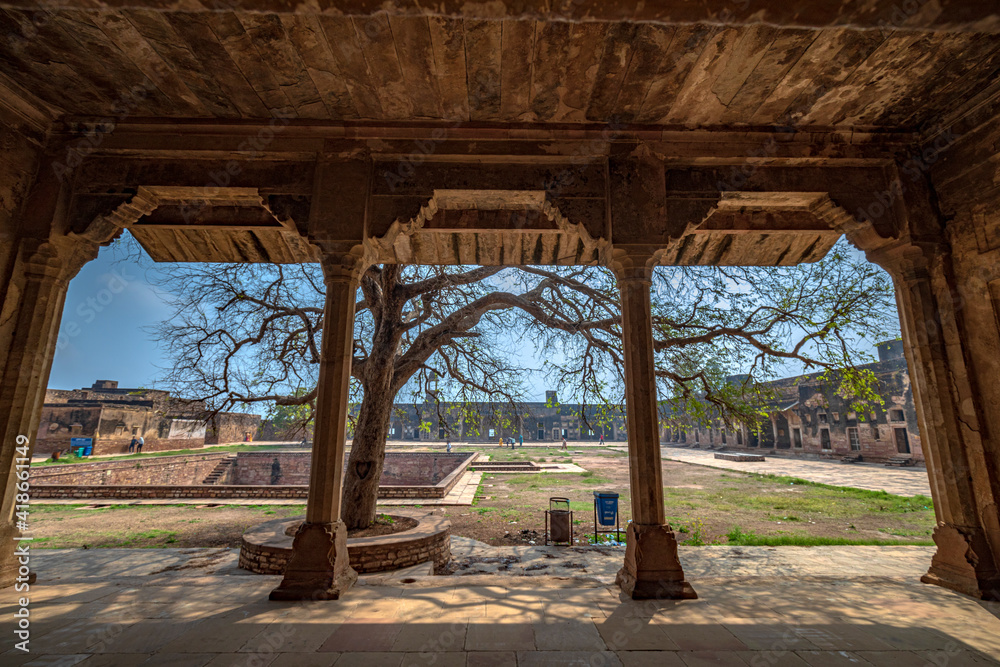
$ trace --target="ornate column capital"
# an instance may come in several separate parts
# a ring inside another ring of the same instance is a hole
[[[939,241],[921,241],[903,240],[872,250],[866,251],[866,257],[887,271],[896,280],[908,285],[918,280],[924,280],[929,279],[931,268],[934,262],[944,259],[951,253],[946,243]]]
[[[664,249],[645,248],[647,247],[637,248],[624,247],[619,245],[612,248],[609,265],[619,283],[643,283],[650,285],[652,281],[652,271],[658,264]]]
[[[23,274],[27,280],[43,281],[47,279],[58,279],[63,268],[57,248],[47,240],[30,237],[20,239],[19,252],[23,259]]]
[[[320,260],[323,270],[325,283],[329,284],[333,282],[357,281],[367,268],[373,263],[371,252],[362,244],[356,244],[349,242],[317,242],[316,244],[320,249]]]

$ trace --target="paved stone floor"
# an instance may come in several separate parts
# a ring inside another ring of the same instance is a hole
[[[440,577],[367,577],[340,602],[272,603],[265,598],[278,579],[235,571],[231,550],[37,550],[31,557],[41,580],[31,587],[31,654],[19,654],[12,646],[14,591],[0,592],[0,665],[62,665],[295,666],[604,665],[690,667],[705,665],[953,667],[1000,664],[1000,604],[984,603],[916,581],[927,564],[929,549],[916,547],[744,548],[682,548],[682,559],[700,600],[641,602],[620,599],[614,587],[581,578],[480,575]]]
[[[792,476],[826,484],[872,490],[882,490],[902,496],[930,495],[929,481],[926,469],[922,467],[904,468],[892,468],[877,464],[845,464],[835,461],[784,458],[776,456],[768,457],[762,462],[738,462],[715,459],[713,451],[702,451],[668,446],[663,448],[663,457],[678,461],[737,471]]]

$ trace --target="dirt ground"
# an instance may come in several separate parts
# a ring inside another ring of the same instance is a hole
[[[788,478],[772,478],[668,461],[663,464],[666,516],[686,544],[812,544],[827,540],[928,544],[935,519],[929,497],[906,498],[879,493],[819,486]],[[593,491],[619,492],[622,528],[630,518],[627,459],[623,453],[593,448],[577,453],[553,449],[504,450],[485,448],[494,460],[533,460],[543,462],[573,462],[586,469],[585,473],[485,474],[473,507],[425,507],[451,519],[453,533],[496,545],[542,543],[548,497],[561,496],[571,500],[577,539],[584,543],[593,531]],[[304,506],[233,506],[135,505],[95,509],[84,506],[34,505],[31,517],[36,547],[235,547],[245,529],[271,519],[304,514]]]

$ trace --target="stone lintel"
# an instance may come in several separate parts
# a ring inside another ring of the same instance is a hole
[[[706,0],[696,3],[625,1],[602,3],[552,3],[541,0],[500,0],[489,3],[470,3],[463,0],[445,0],[431,4],[405,0],[388,3],[373,3],[360,0],[348,0],[329,5],[325,3],[292,5],[281,0],[227,0],[216,3],[205,0],[193,0],[183,5],[185,10],[194,13],[224,10],[255,13],[288,12],[291,7],[296,13],[364,17],[386,13],[395,16],[419,16],[473,19],[515,19],[554,20],[574,22],[627,21],[684,24],[703,22],[724,25],[767,25],[807,29],[836,27],[860,30],[898,28],[921,31],[936,30],[1000,33],[1000,19],[993,4],[974,0],[937,0],[932,11],[925,11],[919,2],[915,5],[921,12],[895,0],[872,0],[866,3],[814,3],[803,5],[755,0],[738,3],[727,0]],[[1,0],[0,7],[21,9],[74,10],[93,8],[93,3],[78,0]],[[112,9],[149,9],[161,11],[177,9],[177,0],[108,0],[100,5]]]

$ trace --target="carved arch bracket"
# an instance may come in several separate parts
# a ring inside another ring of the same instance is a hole
[[[395,219],[384,235],[368,237],[366,242],[377,262],[399,263],[562,264],[568,263],[606,264],[610,257],[610,243],[608,239],[593,236],[585,225],[570,220],[548,197],[545,190],[475,190],[437,189],[414,217],[407,220]],[[474,219],[457,225],[448,223],[444,218],[449,210]],[[492,224],[477,226],[474,217],[486,213],[492,216]]]

